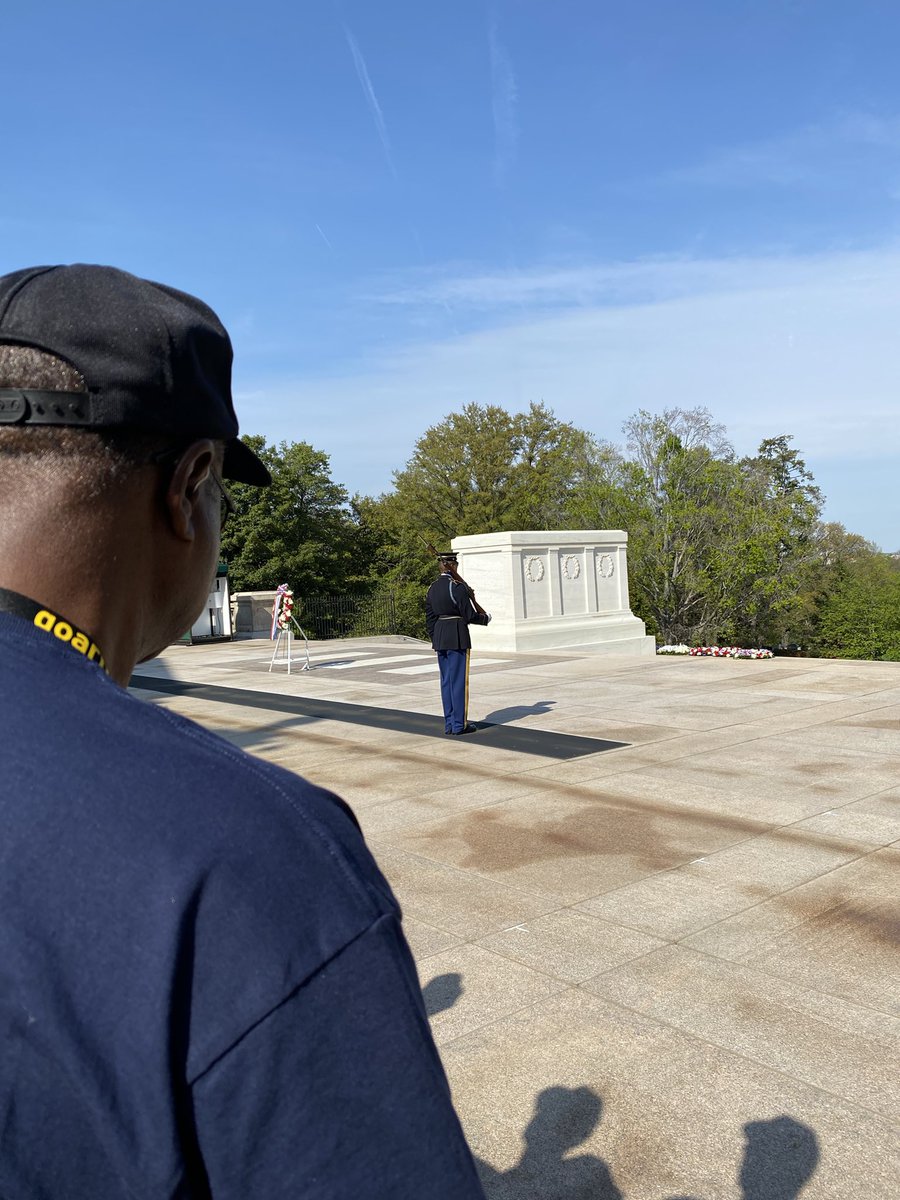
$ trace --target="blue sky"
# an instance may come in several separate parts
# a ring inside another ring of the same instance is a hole
[[[893,0],[453,0],[326,0],[282,2],[54,0],[4,11],[4,187],[0,196],[0,271],[45,262],[105,261],[199,294],[216,308],[234,336],[236,397],[244,431],[310,442],[331,455],[333,476],[352,491],[384,491],[425,428],[470,400],[517,409],[542,398],[561,417],[614,442],[635,410],[705,404],[726,426],[739,453],[751,452],[763,437],[792,433],[828,498],[826,514],[891,550],[900,548],[896,472],[900,442],[900,9]]]

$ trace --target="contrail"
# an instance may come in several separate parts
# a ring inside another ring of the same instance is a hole
[[[503,182],[506,172],[514,159],[518,134],[515,116],[515,109],[518,92],[511,61],[504,47],[500,44],[497,33],[498,22],[496,13],[492,13],[489,29],[489,41],[492,87],[492,107],[495,136],[494,178],[498,185]]]
[[[315,228],[318,233],[330,250],[334,251],[334,247],[318,223],[315,223]]]
[[[396,179],[396,172],[393,162],[390,141],[382,111],[372,85],[363,55],[349,27],[344,23],[343,28],[353,59],[357,75],[367,103],[372,114],[383,149],[388,166],[392,174]]]

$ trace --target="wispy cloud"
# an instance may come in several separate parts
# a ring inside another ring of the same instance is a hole
[[[516,116],[516,103],[518,94],[516,80],[508,53],[499,40],[497,15],[494,11],[491,15],[489,27],[489,44],[492,88],[492,108],[495,137],[494,178],[498,185],[503,183],[515,157],[518,135]]]
[[[756,288],[782,282],[785,261],[790,261],[795,282],[815,280],[823,263],[832,271],[842,256],[833,253],[790,258],[774,255],[759,257],[699,258],[672,256],[576,266],[545,266],[530,269],[413,276],[366,298],[391,306],[423,307],[449,304],[481,313],[485,320],[527,310],[538,313],[563,309],[627,306],[664,302],[688,296],[745,289],[752,279]],[[843,258],[849,265],[860,261],[859,256],[848,252]]]
[[[345,35],[353,60],[359,82],[374,122],[387,164],[392,174],[396,177],[396,171],[394,166],[390,141],[384,116],[373,87],[363,54],[351,30],[345,23],[343,27]]]
[[[895,179],[898,166],[897,153],[900,149],[900,117],[861,113],[847,113],[821,123],[810,124],[777,137],[721,149],[704,161],[668,173],[665,178],[671,182],[730,188],[764,185],[788,187],[822,186],[830,181],[846,184],[857,182],[855,167],[870,164],[874,169],[888,170]]]
[[[705,404],[726,425],[740,454],[752,452],[764,437],[791,433],[832,501],[828,519],[842,520],[892,549],[896,542],[895,499],[887,485],[867,492],[861,463],[900,455],[899,374],[895,334],[900,321],[900,246],[892,244],[865,251],[803,256],[615,263],[577,270],[463,275],[433,287],[426,310],[438,316],[444,294],[460,299],[456,313],[467,313],[468,296],[492,303],[480,309],[480,327],[458,336],[449,326],[414,343],[406,312],[393,341],[342,373],[272,381],[267,406],[278,437],[300,436],[288,426],[299,395],[316,398],[304,412],[304,436],[331,452],[337,476],[371,492],[389,486],[391,469],[403,463],[423,429],[470,401],[498,404],[515,411],[542,397],[562,418],[616,441],[623,421],[638,409]],[[424,290],[417,284],[405,290],[414,315]]]

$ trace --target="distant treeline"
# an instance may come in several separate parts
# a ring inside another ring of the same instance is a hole
[[[409,461],[393,475],[393,490],[377,497],[353,496],[331,479],[328,455],[303,442],[269,446],[261,436],[244,438],[272,469],[273,488],[261,491],[238,484],[233,487],[237,509],[222,539],[233,587],[242,590],[269,588],[287,580],[300,595],[392,595],[400,632],[424,637],[423,592],[436,570],[424,540],[441,548],[457,535],[524,529],[606,528],[627,530],[631,607],[660,642],[720,643],[775,647],[793,645],[815,655],[900,660],[900,562],[840,524],[821,522],[823,496],[788,434],[764,439],[755,455],[737,458],[723,428],[705,408],[639,411],[623,425],[624,444],[614,445],[559,419],[542,403],[514,415],[497,406],[469,404],[422,434]]]

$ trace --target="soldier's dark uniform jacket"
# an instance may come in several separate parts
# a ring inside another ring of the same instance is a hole
[[[467,650],[471,648],[471,639],[468,629],[469,624],[487,625],[490,617],[478,613],[472,603],[465,585],[454,581],[451,575],[443,574],[429,587],[426,597],[426,628],[434,650]]]

